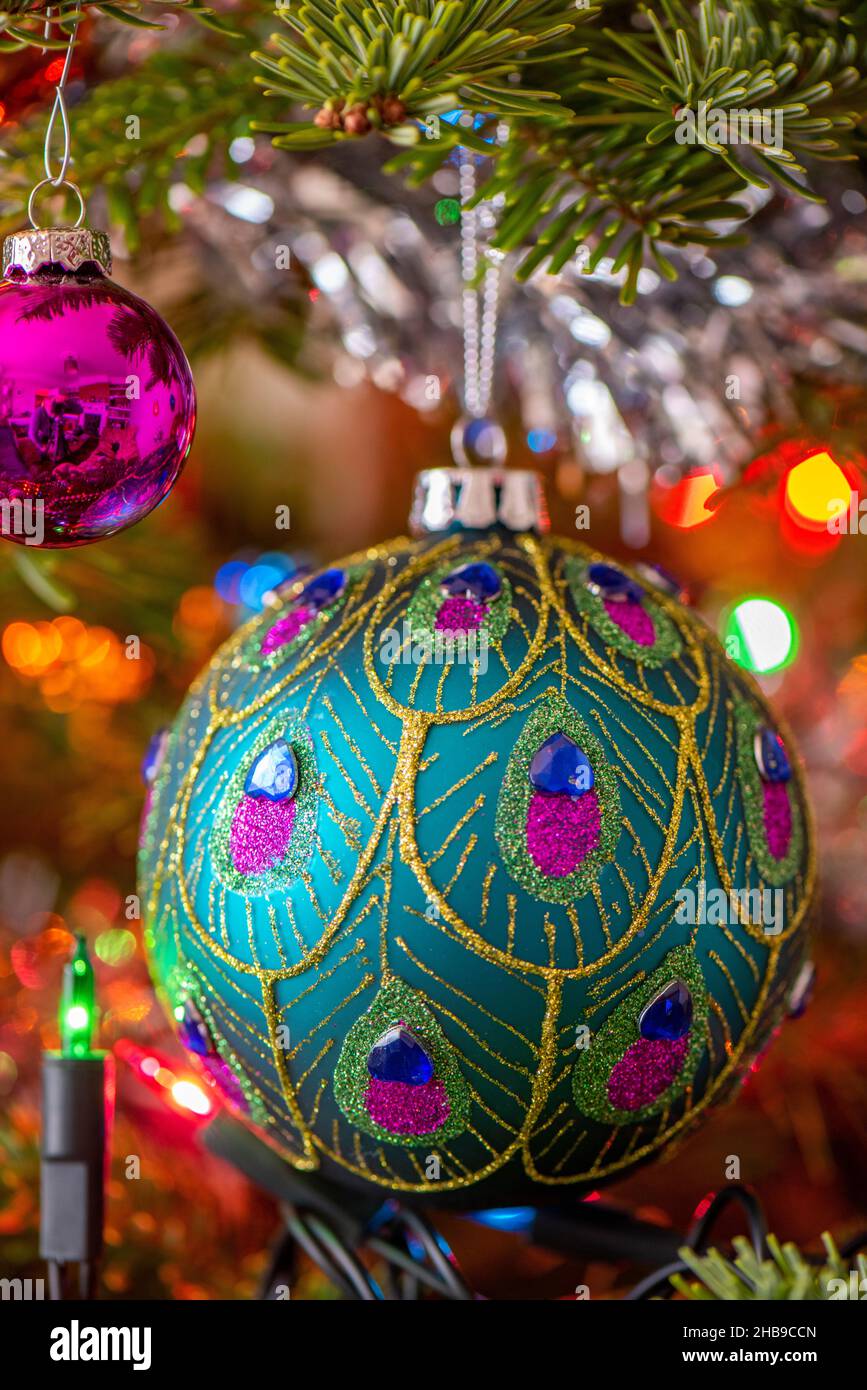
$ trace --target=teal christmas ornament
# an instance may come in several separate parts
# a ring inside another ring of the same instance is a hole
[[[482,467],[433,470],[419,479],[411,537],[374,547],[270,595],[266,609],[226,643],[193,685],[171,732],[148,762],[148,798],[141,831],[140,878],[152,974],[191,1058],[245,1122],[263,1132],[293,1165],[348,1182],[467,1204],[537,1199],[564,1186],[597,1186],[660,1154],[730,1095],[789,1009],[801,1008],[816,874],[809,814],[796,747],[749,675],[729,661],[712,631],[686,608],[678,583],[650,567],[613,561],[573,539],[550,539],[536,475]]]

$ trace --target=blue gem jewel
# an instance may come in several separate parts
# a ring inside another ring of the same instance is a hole
[[[373,1079],[385,1082],[399,1082],[411,1085],[421,1085],[430,1081],[434,1073],[433,1062],[419,1041],[405,1024],[399,1022],[382,1034],[371,1049],[367,1061],[368,1071]]]
[[[761,776],[766,780],[773,783],[784,783],[791,779],[792,772],[790,763],[782,740],[772,729],[762,724],[756,731],[754,742],[754,752],[757,765]]]
[[[320,610],[340,596],[346,585],[346,574],[344,570],[339,568],[329,569],[314,577],[305,584],[296,601],[300,604],[304,604]]]
[[[141,764],[141,775],[144,782],[147,786],[151,786],[155,779],[163,759],[170,736],[168,728],[161,728],[154,733],[149,742]]]
[[[573,740],[561,731],[553,734],[539,747],[530,764],[529,773],[530,782],[536,790],[550,794],[564,793],[573,796],[579,796],[593,787],[595,779],[593,769],[587,757]]]
[[[298,770],[295,755],[290,745],[282,738],[278,738],[258,756],[249,771],[244,786],[245,794],[255,798],[265,798],[272,801],[284,801],[293,796],[298,787]]]
[[[616,566],[601,562],[588,565],[586,576],[588,586],[593,593],[604,600],[625,601],[636,603],[640,602],[643,596],[643,588]]]
[[[666,594],[682,602],[686,601],[686,588],[677,577],[664,567],[656,563],[646,562],[639,562],[636,567],[649,583]]]
[[[479,603],[487,602],[495,598],[501,592],[502,584],[500,577],[492,566],[484,562],[472,562],[453,571],[441,581],[440,588],[444,596],[467,598]]]
[[[186,998],[175,1012],[178,1019],[178,1034],[181,1042],[189,1050],[200,1056],[208,1056],[214,1051],[207,1025],[198,1008],[192,999]]]
[[[674,1041],[683,1037],[690,1030],[693,1014],[692,998],[686,983],[676,978],[645,1007],[639,1018],[639,1030],[642,1037],[648,1039]]]

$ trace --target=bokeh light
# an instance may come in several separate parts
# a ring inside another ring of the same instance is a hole
[[[783,669],[792,663],[797,652],[798,630],[794,617],[777,601],[765,597],[752,597],[739,601],[724,618],[722,636],[728,656],[739,665],[756,674],[766,674]]]
[[[72,616],[62,616],[48,622],[13,621],[5,627],[0,644],[4,660],[20,677],[38,682],[44,703],[54,712],[66,713],[90,701],[108,704],[137,700],[146,690],[153,674],[154,662],[150,649],[140,642],[132,649],[107,627],[86,625]]]
[[[685,477],[669,485],[659,474],[654,487],[654,500],[657,513],[667,524],[683,529],[691,529],[710,521],[715,513],[708,507],[709,500],[719,491],[719,481],[714,469],[693,470]]]
[[[820,451],[797,463],[786,476],[785,497],[787,509],[794,520],[811,528],[825,529],[830,521],[843,515],[849,508],[852,487],[844,471],[826,451]]]

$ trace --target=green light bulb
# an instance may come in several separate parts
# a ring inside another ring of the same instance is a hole
[[[83,1057],[90,1054],[95,1018],[95,993],[94,976],[84,936],[78,935],[71,961],[64,965],[59,1020],[62,1055],[70,1057]]]

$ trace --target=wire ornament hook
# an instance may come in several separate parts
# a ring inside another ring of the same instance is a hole
[[[72,181],[65,179],[59,181],[48,178],[39,181],[30,192],[27,209],[29,222],[34,230],[41,230],[40,225],[34,218],[34,206],[37,196],[43,188],[52,187],[56,191],[64,187],[70,190],[77,197],[79,205],[79,214],[76,220],[72,225],[75,230],[82,226],[85,215],[85,200],[80,188]]]
[[[77,196],[81,212],[74,226],[81,227],[85,216],[85,200],[79,188],[67,178],[71,157],[71,131],[66,96],[66,90],[80,20],[76,18],[70,31],[62,70],[56,86],[54,102],[47,122],[43,151],[43,161],[45,176],[32,190],[28,202],[28,217],[34,230],[39,229],[33,214],[34,201],[38,192],[49,184],[56,190],[64,187],[71,189]],[[59,171],[55,174],[53,167],[52,147],[58,117],[60,118],[63,144]],[[46,39],[50,36],[52,24],[57,22],[57,11],[47,10],[43,33]]]

